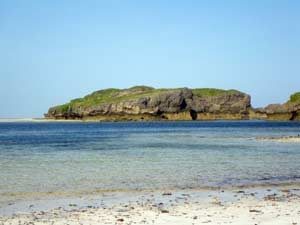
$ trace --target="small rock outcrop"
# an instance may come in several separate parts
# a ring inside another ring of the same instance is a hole
[[[104,120],[108,121],[115,120],[157,120],[161,119],[170,120],[201,120],[224,119],[249,119],[249,110],[251,107],[251,101],[250,96],[244,93],[234,90],[206,89],[191,89],[187,88],[169,89],[155,89],[151,87],[143,86],[137,86],[127,89],[107,89],[98,91],[79,99],[75,99],[66,104],[53,107],[48,110],[44,117],[51,119],[83,119]]]
[[[291,96],[289,101],[283,104],[271,104],[265,107],[266,108],[253,109],[253,111],[250,117],[251,118],[261,119],[274,120],[289,120],[291,121],[296,120],[300,120],[300,92],[292,95]]]

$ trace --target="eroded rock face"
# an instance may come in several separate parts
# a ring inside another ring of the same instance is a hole
[[[277,120],[300,120],[300,103],[295,102],[295,103],[289,101],[289,102],[282,104],[271,104],[267,106],[264,108],[254,109],[254,111],[253,118],[258,119]]]
[[[193,98],[191,108],[197,112],[200,113],[206,113],[204,112],[211,113],[247,113],[248,108],[251,107],[251,100],[250,96],[243,93],[234,93],[232,94],[226,94],[218,96],[207,97],[203,97],[193,96]]]
[[[214,94],[206,94],[207,90],[195,93],[192,89],[185,88],[177,89],[151,89],[147,87],[143,87],[142,91],[135,87],[130,89],[111,91],[108,97],[106,96],[109,100],[87,105],[91,100],[104,98],[101,91],[86,97],[82,100],[74,101],[62,106],[52,107],[45,116],[46,118],[59,119],[77,119],[92,118],[104,120],[114,120],[114,118],[123,120],[128,119],[138,120],[138,118],[143,119],[161,119],[184,120],[201,119],[201,115],[206,115],[205,119],[214,118],[222,119],[222,115],[226,115],[226,119],[231,119],[230,114],[234,115],[233,119],[238,118],[243,119],[247,119],[248,111],[251,106],[251,100],[249,95],[236,91],[227,91],[214,89]],[[104,89],[103,93],[108,92]]]

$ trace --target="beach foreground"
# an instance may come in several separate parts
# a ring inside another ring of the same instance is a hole
[[[18,212],[0,217],[0,225],[13,224],[73,224],[158,224],[162,225],[185,224],[266,224],[274,225],[278,224],[282,225],[286,224],[293,225],[300,224],[300,189],[296,187],[284,187],[272,189],[264,187],[259,188],[228,190],[196,190],[161,192],[157,191],[153,192],[106,193],[95,196],[82,196],[79,198],[69,198],[62,201],[56,201],[58,205],[51,209],[51,207],[43,211],[38,210],[43,205],[49,204],[50,200],[27,202],[28,208],[18,209],[24,213]]]
[[[293,225],[300,224],[300,165],[299,142],[295,141],[298,137],[300,123],[294,122],[233,121],[220,121],[216,122],[169,122],[85,123],[36,123],[30,122],[0,123],[0,225],[19,224],[158,224],[164,225],[173,224],[285,224]]]

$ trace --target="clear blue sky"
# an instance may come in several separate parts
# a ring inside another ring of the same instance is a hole
[[[56,0],[46,1],[0,0],[0,117],[40,117],[52,105],[63,103],[73,98],[77,98],[96,90],[111,87],[123,88],[140,84],[158,87],[212,87],[230,89],[238,89],[251,94],[254,106],[262,106],[269,103],[286,101],[291,92],[300,91],[300,0],[251,0],[229,1],[199,0],[155,0],[147,1],[119,0],[96,1]]]

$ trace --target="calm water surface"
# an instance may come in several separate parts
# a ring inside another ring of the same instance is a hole
[[[216,187],[256,184],[291,182],[300,181],[300,143],[278,143],[271,141],[258,141],[255,137],[269,136],[296,135],[300,133],[300,123],[294,122],[221,122],[148,122],[106,123],[0,123],[0,196],[22,193],[90,191],[101,190],[124,190],[147,189]]]

